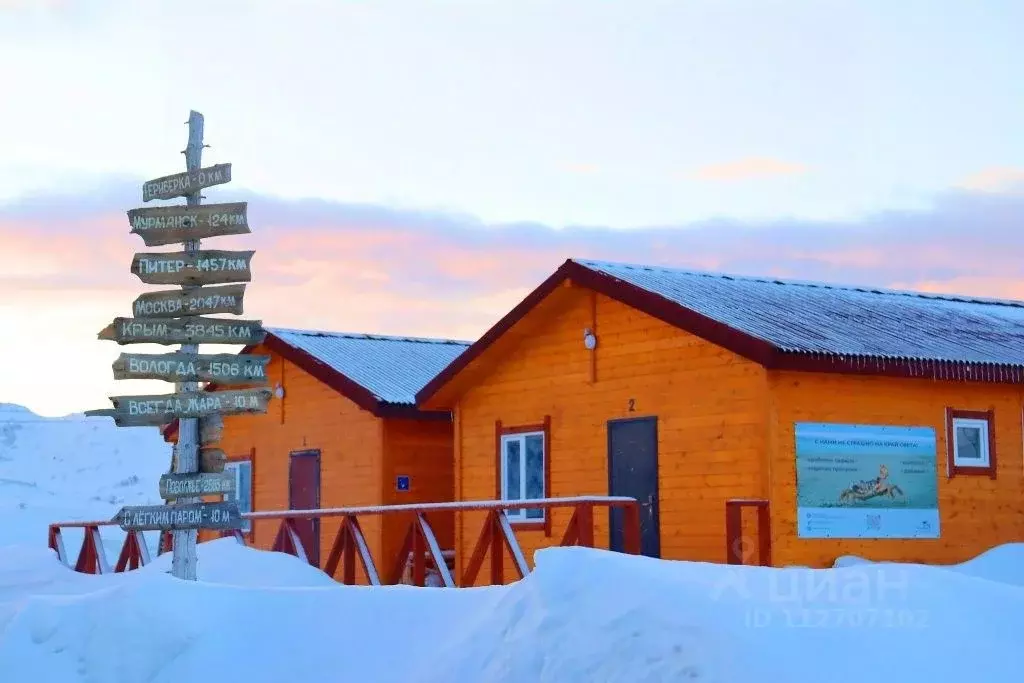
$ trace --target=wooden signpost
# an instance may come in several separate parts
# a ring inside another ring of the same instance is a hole
[[[208,285],[235,282],[249,282],[251,278],[251,261],[254,251],[235,251],[208,250],[192,252],[140,253],[135,255],[131,265],[131,271],[143,282],[149,284]]]
[[[201,190],[213,186],[231,182],[231,163],[204,168],[194,168],[182,173],[178,173],[148,181],[143,186],[143,201],[147,202],[156,199],[171,199],[179,197],[198,197]],[[201,146],[195,154],[201,155]]]
[[[201,355],[192,355],[181,353],[171,353],[158,355],[122,353],[113,363],[114,379],[153,379],[174,382],[190,382],[194,381],[215,382],[220,385],[251,385],[264,386],[268,384],[266,367],[270,360],[269,356],[223,354]]]
[[[114,408],[90,411],[86,414],[112,417],[118,426],[163,426],[177,419],[178,431],[171,472],[160,478],[160,494],[169,504],[162,506],[126,506],[118,512],[117,521],[124,530],[173,530],[173,576],[195,581],[197,529],[239,530],[244,522],[235,502],[204,503],[200,496],[235,493],[235,479],[224,471],[226,456],[222,450],[211,446],[220,440],[224,415],[265,414],[272,394],[267,385],[268,356],[198,353],[198,344],[232,344],[250,346],[262,342],[266,334],[260,321],[204,317],[219,314],[241,315],[246,283],[251,281],[253,251],[201,250],[200,239],[251,233],[246,202],[201,205],[201,190],[232,181],[231,163],[201,167],[204,117],[193,110],[190,115],[185,171],[143,183],[143,202],[184,197],[186,204],[131,209],[127,213],[131,234],[139,235],[147,247],[183,243],[184,251],[137,253],[130,269],[144,284],[181,285],[181,290],[145,292],[133,302],[131,318],[118,317],[97,336],[121,344],[182,344],[179,352],[160,354],[122,353],[113,364],[114,379],[153,379],[176,383],[173,394],[110,397]],[[201,382],[236,388],[216,390],[199,388]]]
[[[185,504],[144,506],[126,506],[121,508],[116,517],[119,526],[126,531],[169,530],[194,531],[198,529],[233,530],[242,528],[242,519],[237,504],[232,502],[203,503],[190,502]]]
[[[198,473],[194,474],[164,474],[159,481],[160,497],[166,500],[172,500],[182,497],[189,497],[235,493],[236,479],[230,474],[211,474]]]
[[[234,284],[214,287],[201,287],[188,291],[179,289],[142,293],[133,303],[132,309],[134,317],[151,318],[172,318],[184,316],[197,316],[221,314],[230,314],[239,315],[243,313],[243,302],[246,284]]]
[[[224,415],[255,414],[265,413],[272,393],[268,388],[218,391],[184,391],[172,394],[125,396],[109,397],[114,406],[112,416],[117,426],[160,426],[176,420],[195,419],[215,412]]]
[[[175,319],[155,318],[117,318],[97,335],[99,339],[115,341],[121,345],[133,343],[148,343],[168,345],[179,344],[236,344],[249,345],[256,344],[264,340],[265,336],[261,321],[196,317],[188,317]]]
[[[212,204],[203,206],[174,206],[133,209],[127,212],[131,228],[130,233],[140,235],[146,246],[158,246],[214,237],[249,233],[246,202],[238,203]]]

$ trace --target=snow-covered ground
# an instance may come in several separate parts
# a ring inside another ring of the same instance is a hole
[[[852,561],[845,567],[827,570],[755,568],[652,560],[581,548],[540,550],[536,570],[524,580],[508,586],[472,589],[343,587],[289,555],[251,550],[224,539],[200,545],[199,583],[179,582],[168,575],[168,555],[139,571],[97,577],[72,573],[40,546],[0,549],[0,672],[40,683],[168,683],[197,678],[261,682],[554,683],[697,681],[712,683],[858,683],[873,679],[909,683],[1012,683],[1020,680],[1018,645],[1024,629],[1024,545],[1002,546],[965,565],[947,568]]]
[[[170,450],[153,428],[119,429],[108,419],[42,418],[14,405],[0,408],[0,681],[30,679],[35,683],[168,683],[197,678],[260,682],[544,683],[699,681],[711,683],[858,683],[872,679],[910,683],[1008,683],[1021,680],[1016,654],[1024,627],[1024,544],[1002,546],[959,566],[943,567],[881,563],[846,556],[829,570],[759,568],[659,561],[579,548],[548,549],[537,553],[535,572],[510,586],[469,589],[344,587],[291,556],[245,548],[228,539],[200,545],[199,583],[180,582],[167,575],[170,558],[165,555],[139,571],[101,576],[78,574],[61,565],[45,545],[47,523],[59,519],[109,519],[122,504],[158,503],[157,478],[167,468]],[[114,560],[124,534],[109,526],[104,533],[109,561]],[[67,538],[69,552],[77,551],[80,535]]]
[[[171,448],[153,427],[118,428],[110,418],[87,418],[80,414],[57,418],[41,417],[20,406],[0,403],[0,547],[13,544],[45,545],[48,524],[54,521],[111,519],[122,505],[159,504],[158,479],[169,468]],[[116,559],[124,534],[116,527],[104,527],[101,533],[111,561]],[[80,546],[81,532],[69,531],[66,540],[69,554]]]

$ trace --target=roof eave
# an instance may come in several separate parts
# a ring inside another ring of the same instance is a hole
[[[1016,384],[1024,384],[1024,366],[1016,365],[946,360],[901,358],[892,358],[858,355],[844,355],[821,352],[785,352],[777,355],[774,370],[885,377],[923,379],[938,381],[947,381]]]

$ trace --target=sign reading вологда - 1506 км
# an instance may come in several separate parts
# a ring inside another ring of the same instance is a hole
[[[179,383],[190,382],[214,382],[220,385],[255,385],[262,386],[268,384],[266,368],[271,356],[223,354],[193,354],[177,352],[157,355],[128,353],[122,353],[112,364],[114,379],[153,379]]]

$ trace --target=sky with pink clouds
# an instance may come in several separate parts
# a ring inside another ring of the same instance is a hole
[[[108,395],[167,391],[162,383],[113,381],[109,365],[122,349],[94,335],[147,289],[127,269],[142,240],[129,234],[125,211],[141,205],[141,181],[180,170],[189,108],[206,115],[206,163],[232,162],[234,182],[206,191],[209,201],[248,201],[253,235],[209,240],[208,247],[257,249],[245,313],[270,325],[475,339],[567,257],[583,257],[1024,299],[1020,262],[1024,252],[1024,84],[1017,72],[1024,61],[1024,3],[1007,2],[727,0],[596,2],[452,0],[295,1],[177,0],[0,0],[0,63],[20,66],[0,72],[0,129],[6,132],[0,155],[0,352],[8,360],[0,397],[49,415],[106,406]],[[54,371],[62,382],[39,381]]]

